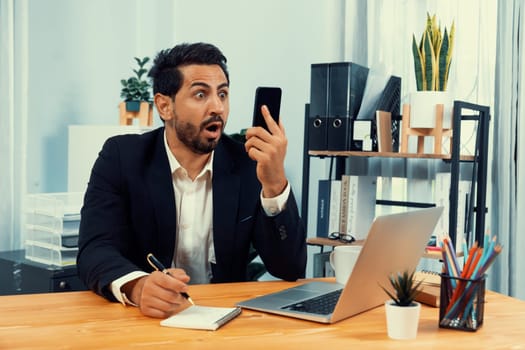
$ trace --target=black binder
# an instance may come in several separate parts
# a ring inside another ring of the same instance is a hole
[[[339,62],[329,64],[328,115],[327,144],[328,150],[333,151],[340,151],[351,150],[353,127],[352,121],[356,118],[362,101],[369,70],[368,68],[351,62]]]
[[[327,150],[327,129],[328,107],[328,95],[329,73],[329,63],[311,64],[311,76],[309,117],[308,124],[308,150]]]

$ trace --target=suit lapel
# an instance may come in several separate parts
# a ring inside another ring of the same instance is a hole
[[[151,194],[151,198],[158,226],[156,241],[156,246],[159,251],[159,259],[167,266],[171,266],[175,247],[176,221],[176,213],[174,193],[172,182],[172,177],[164,144],[164,128],[161,128],[162,131],[158,133],[152,152],[153,155],[151,163],[147,167],[146,182]]]
[[[216,259],[222,265],[219,270],[228,269],[234,259],[228,252],[235,243],[236,222],[239,202],[240,180],[239,174],[233,172],[235,160],[226,151],[221,142],[216,149],[213,164],[213,223],[214,244]]]

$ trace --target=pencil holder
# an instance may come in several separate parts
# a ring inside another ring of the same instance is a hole
[[[485,284],[486,274],[476,279],[470,279],[448,276],[450,275],[441,274],[440,304],[439,327],[468,331],[476,331],[483,323],[485,292]]]

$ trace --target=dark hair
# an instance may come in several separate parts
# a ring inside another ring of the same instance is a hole
[[[220,50],[213,45],[205,43],[183,43],[172,48],[163,50],[158,53],[150,70],[148,76],[152,78],[153,88],[153,94],[160,93],[167,96],[173,97],[177,93],[181,86],[183,79],[179,67],[192,64],[213,65],[219,65],[223,71],[229,83],[229,76],[226,64],[227,60]]]

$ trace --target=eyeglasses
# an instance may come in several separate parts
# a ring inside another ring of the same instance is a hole
[[[346,234],[338,232],[333,232],[328,235],[328,239],[333,240],[337,240],[342,243],[347,243],[345,244],[351,243],[355,241],[355,237],[354,236],[350,234]]]

